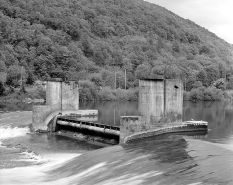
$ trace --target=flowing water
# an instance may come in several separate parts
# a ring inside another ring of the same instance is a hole
[[[164,185],[177,184],[177,185],[184,184],[194,185],[205,184],[233,184],[233,104],[229,102],[206,102],[197,103],[185,102],[183,110],[183,120],[204,120],[209,122],[209,129],[208,134],[202,133],[194,134],[169,134],[136,141],[128,144],[105,147],[89,141],[72,139],[62,136],[57,133],[51,134],[30,134],[31,112],[31,105],[27,106],[17,105],[13,106],[9,105],[0,105],[0,111],[4,111],[0,114],[0,184],[3,185],[13,184],[17,185],[22,184],[42,184],[55,184],[68,185],[73,184],[102,185],[130,184],[134,185],[139,184],[160,184]],[[82,103],[80,108],[85,109],[90,108],[99,110],[99,122],[119,124],[119,115],[138,115],[137,102],[102,102],[100,103]],[[7,111],[14,111],[5,113]]]

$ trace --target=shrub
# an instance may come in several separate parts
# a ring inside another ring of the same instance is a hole
[[[204,96],[203,92],[198,89],[192,89],[190,93],[190,96],[189,97],[191,101],[202,101]]]
[[[83,80],[79,81],[80,88],[79,89],[79,98],[81,101],[85,101],[96,100],[97,92],[96,86],[95,86],[93,82],[91,82],[88,80]]]
[[[117,100],[126,101],[133,101],[138,99],[138,95],[136,91],[131,89],[127,90],[123,89],[120,89],[120,88],[116,90],[116,96]]]
[[[189,100],[190,92],[184,91],[183,95],[183,99],[184,101],[188,101]]]
[[[212,88],[213,94],[213,100],[215,100],[219,101],[224,99],[224,92],[221,90],[216,88]]]
[[[190,93],[189,100],[192,101],[219,101],[224,99],[224,92],[221,90],[214,87],[210,87],[206,88],[204,87],[200,87],[196,89],[192,89]]]
[[[103,85],[103,80],[101,74],[97,73],[94,73],[89,76],[89,80],[95,84],[97,87],[98,85],[98,87]]]
[[[102,87],[104,88],[100,90],[97,95],[98,96],[98,100],[105,101],[117,100],[116,99],[116,97],[113,92],[115,91],[113,90],[109,87]]]

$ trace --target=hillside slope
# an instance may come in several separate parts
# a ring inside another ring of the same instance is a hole
[[[93,82],[96,88],[100,86],[109,86],[114,89],[114,77],[116,71],[117,81],[117,87],[124,88],[124,68],[127,72],[127,88],[132,88],[138,85],[138,78],[160,74],[165,74],[167,78],[183,78],[187,90],[191,89],[196,81],[200,81],[205,86],[209,86],[218,79],[227,77],[228,83],[231,83],[233,74],[233,50],[232,46],[212,33],[189,20],[186,20],[159,6],[139,0],[37,0],[0,0],[0,71],[2,75],[0,80],[4,81],[3,72],[7,74],[6,84],[17,87],[20,78],[21,66],[23,67],[25,81],[30,84],[36,79],[44,79],[48,77],[60,77],[67,79],[88,80]]]

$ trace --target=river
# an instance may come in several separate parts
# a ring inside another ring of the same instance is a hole
[[[146,184],[155,184],[168,185],[173,184],[182,185],[217,184],[233,184],[233,103],[229,102],[184,102],[183,109],[183,120],[204,120],[209,122],[209,127],[208,134],[169,134],[136,141],[128,144],[103,147],[105,146],[89,141],[65,137],[57,133],[47,134],[30,134],[31,113],[32,105],[18,104],[0,104],[0,184],[29,185],[59,184],[64,185],[80,184],[91,185],[95,184],[99,185]],[[119,115],[139,115],[137,102],[87,102],[79,104],[81,109],[99,109],[99,114],[98,121],[102,123],[110,123],[119,125]]]

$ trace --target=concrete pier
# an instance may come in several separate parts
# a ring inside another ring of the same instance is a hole
[[[139,106],[140,116],[122,116],[120,120],[120,143],[124,143],[134,139],[137,139],[157,135],[165,133],[176,132],[183,132],[198,131],[207,130],[207,123],[202,122],[197,124],[198,123],[182,123],[183,92],[183,85],[181,80],[177,79],[166,79],[162,76],[158,76],[155,78],[151,79],[141,79],[139,82]]]
[[[182,121],[183,94],[183,85],[180,79],[163,79],[163,76],[158,76],[157,78],[151,79],[143,79],[139,81],[139,110],[141,114],[144,118],[146,122],[146,128],[151,129],[159,127],[163,127],[167,124],[173,123],[174,124],[180,124]]]
[[[77,116],[91,115],[91,116],[95,115],[99,115],[97,110],[79,110],[79,94],[78,83],[75,81],[62,81],[62,79],[58,78],[54,78],[52,79],[48,79],[46,83],[46,105],[39,105],[33,106],[32,124],[33,126],[34,131],[56,131],[56,127],[55,125],[49,126],[49,124],[53,118],[57,115],[67,115],[74,114]]]

